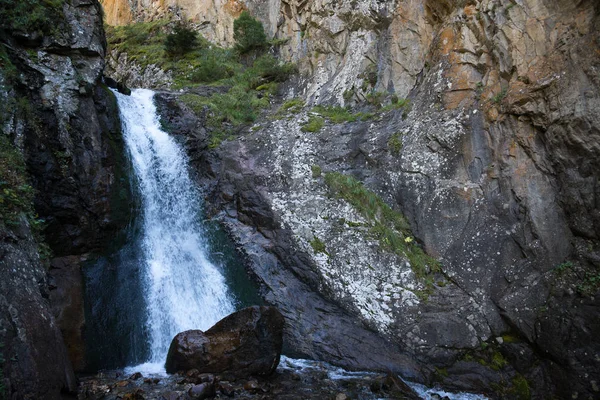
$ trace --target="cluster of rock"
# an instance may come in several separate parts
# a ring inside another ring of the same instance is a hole
[[[82,378],[79,395],[79,400],[183,400],[213,398],[219,399],[304,400],[316,400],[331,399],[339,400],[358,399],[373,400],[382,398],[395,399],[417,400],[421,398],[400,380],[392,375],[375,374],[351,377],[344,379],[331,379],[325,368],[308,371],[289,369],[279,369],[269,377],[225,378],[217,374],[199,373],[193,369],[184,374],[176,374],[165,377],[145,377],[138,373],[125,377],[118,371],[104,372],[98,375]],[[432,398],[447,399],[442,395],[433,395]]]
[[[217,398],[266,399],[316,399],[333,398],[340,400],[357,397],[369,399],[391,396],[411,400],[419,399],[416,393],[400,379],[393,375],[367,374],[352,376],[343,382],[330,379],[326,368],[297,371],[291,368],[277,369],[280,359],[283,342],[284,318],[275,307],[254,306],[240,310],[224,318],[207,331],[192,330],[179,333],[172,341],[166,361],[166,371],[175,375],[145,377],[138,372],[123,380],[122,372],[106,372],[82,380],[79,396],[79,400],[112,399],[145,400],[155,399],[178,400]]]

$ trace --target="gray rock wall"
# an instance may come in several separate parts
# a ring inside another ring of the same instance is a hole
[[[309,317],[288,292],[295,279],[326,303],[333,304],[387,340],[389,352],[417,358],[416,371],[436,367],[433,376],[445,386],[480,391],[499,397],[520,397],[526,384],[535,397],[597,397],[598,383],[589,377],[598,375],[599,327],[596,321],[599,284],[598,185],[600,70],[599,10],[596,2],[513,1],[483,1],[463,2],[400,2],[396,5],[364,2],[282,2],[279,37],[295,35],[284,53],[300,62],[304,83],[288,89],[289,95],[306,97],[311,102],[355,103],[374,89],[410,97],[411,109],[387,112],[370,121],[327,125],[317,134],[300,130],[310,113],[308,109],[275,121],[265,118],[238,139],[225,144],[217,151],[221,161],[202,161],[217,181],[210,198],[214,207],[249,254],[249,267],[264,285],[265,299],[282,307],[291,323],[287,340],[306,354],[360,369],[383,360],[367,350],[354,355],[344,345],[356,331],[318,322],[307,336],[302,321],[328,320],[334,311],[315,305]],[[390,253],[370,235],[363,217],[347,202],[332,195],[322,177],[313,177],[312,167],[318,165],[324,173],[333,171],[351,174],[409,219],[414,237],[428,253],[441,261],[443,274],[433,275],[433,291],[424,297],[425,286],[404,258]],[[317,237],[326,249],[320,252],[311,244]],[[265,253],[278,260],[276,264],[265,261]],[[334,342],[340,352],[328,352]],[[391,140],[401,143],[394,151]]]

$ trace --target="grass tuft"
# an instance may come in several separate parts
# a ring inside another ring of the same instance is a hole
[[[301,130],[304,132],[311,132],[315,133],[320,131],[324,124],[324,119],[318,116],[312,115],[311,115],[306,123],[302,126]]]
[[[357,113],[352,113],[348,108],[337,106],[328,106],[318,105],[313,108],[312,111],[329,120],[333,123],[337,124],[347,122],[354,122],[360,120],[367,120],[374,117],[374,113],[365,113],[361,112]]]
[[[408,223],[402,214],[393,210],[378,196],[353,177],[336,172],[325,173],[325,181],[334,196],[341,198],[347,201],[366,219],[371,222],[371,231],[384,248],[408,259],[415,276],[430,290],[433,286],[433,280],[430,275],[441,271],[439,262],[426,254],[414,240]]]
[[[403,147],[402,136],[403,136],[403,132],[397,132],[392,135],[388,141],[388,147],[391,153],[396,156],[399,155],[399,154]]]

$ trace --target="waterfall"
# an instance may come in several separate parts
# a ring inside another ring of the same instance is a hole
[[[116,93],[121,115],[124,137],[132,162],[142,204],[141,266],[142,286],[147,308],[145,324],[149,339],[150,358],[146,364],[134,368],[158,373],[162,369],[171,340],[179,332],[191,329],[206,330],[219,320],[234,311],[234,301],[227,288],[223,274],[208,258],[207,245],[199,215],[200,205],[199,196],[189,175],[187,157],[181,146],[171,137],[161,129],[153,99],[154,94],[151,90],[135,89],[129,97]]]

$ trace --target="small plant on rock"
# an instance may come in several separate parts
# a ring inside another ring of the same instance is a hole
[[[322,170],[320,166],[316,165],[312,165],[311,167],[312,177],[316,179],[317,178],[321,177],[322,173]]]
[[[497,104],[500,104],[507,94],[507,88],[503,88],[501,91],[492,97],[492,101]]]
[[[388,141],[388,147],[391,153],[396,156],[399,155],[399,154],[403,147],[402,138],[403,132],[397,132],[392,135]]]
[[[310,242],[311,247],[312,247],[315,254],[317,254],[322,253],[327,255],[326,247],[325,245],[319,238],[315,236]]]

